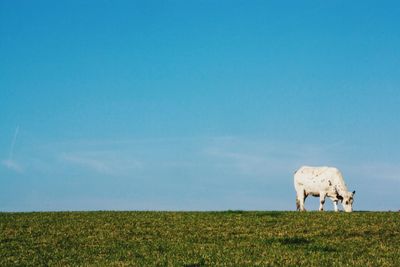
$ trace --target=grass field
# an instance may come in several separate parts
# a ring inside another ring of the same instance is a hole
[[[34,213],[0,213],[0,266],[51,265],[85,265],[102,266],[106,265],[155,266],[209,266],[302,265],[400,266],[400,212],[356,212],[352,213],[314,212],[301,213],[297,212],[254,212],[229,211],[225,212],[56,212]]]

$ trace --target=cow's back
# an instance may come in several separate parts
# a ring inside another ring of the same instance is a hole
[[[307,180],[311,180],[316,177],[329,173],[333,172],[338,169],[334,168],[325,166],[321,167],[301,166],[295,173],[294,177],[295,181],[302,182],[306,181]]]
[[[295,172],[294,177],[294,185],[296,190],[301,189],[305,189],[306,191],[311,190],[309,191],[327,190],[331,183],[337,183],[338,178],[336,177],[339,172],[337,168],[324,166],[320,167],[302,166]]]

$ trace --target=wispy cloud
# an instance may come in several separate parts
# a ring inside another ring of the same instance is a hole
[[[249,175],[265,175],[270,174],[272,170],[276,170],[278,167],[282,167],[279,162],[270,157],[262,156],[257,155],[253,154],[241,152],[235,152],[229,151],[219,148],[209,148],[205,150],[205,153],[214,158],[214,163],[226,166],[226,164],[228,168],[233,168],[240,171],[242,174]]]
[[[14,133],[10,148],[9,156],[8,159],[4,160],[1,161],[2,165],[9,169],[10,170],[20,173],[22,173],[24,169],[23,168],[18,162],[13,159],[14,155],[14,149],[18,135],[19,131],[19,126],[17,126]]]
[[[372,180],[384,180],[391,181],[400,182],[400,168],[399,164],[395,163],[387,162],[375,162],[371,163],[367,163],[355,164],[348,167],[349,172],[353,175],[364,179],[368,178]]]
[[[65,153],[60,156],[61,160],[66,163],[92,171],[100,174],[117,175],[121,175],[129,173],[131,170],[140,168],[144,165],[142,162],[126,155],[115,153],[117,152],[105,152],[91,151],[89,152],[85,152]]]
[[[250,176],[256,176],[273,177],[278,174],[287,175],[291,174],[297,168],[303,165],[310,165],[329,164],[335,161],[336,154],[335,150],[338,148],[339,144],[323,145],[325,146],[312,144],[306,145],[302,145],[290,143],[268,142],[268,140],[239,138],[230,137],[228,138],[221,138],[215,139],[216,142],[211,143],[204,151],[205,154],[213,158],[215,163],[225,165],[226,167],[233,168],[243,174]]]
[[[14,151],[14,147],[16,142],[19,131],[19,126],[17,126],[13,137],[10,149],[9,159],[12,160]]]
[[[17,162],[11,159],[9,159],[1,161],[2,165],[11,170],[16,172],[21,173],[24,171],[24,168]]]

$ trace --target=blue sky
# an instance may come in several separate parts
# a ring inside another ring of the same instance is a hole
[[[257,210],[294,210],[295,195],[292,174],[300,165],[331,165],[341,169],[349,188],[357,191],[354,208],[360,210],[400,210],[398,195],[400,184],[400,124],[398,119],[400,110],[400,4],[396,1],[223,1],[0,1],[0,211],[60,210],[215,210],[234,209]],[[317,201],[310,201],[307,207],[317,209]]]

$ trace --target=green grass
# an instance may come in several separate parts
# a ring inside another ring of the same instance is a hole
[[[106,265],[155,266],[228,266],[285,265],[340,266],[344,265],[373,266],[400,266],[400,212],[355,212],[350,214],[327,212],[256,212],[228,211],[226,212],[56,212],[34,213],[0,213],[0,266],[53,265],[62,266],[69,265],[102,266]]]

